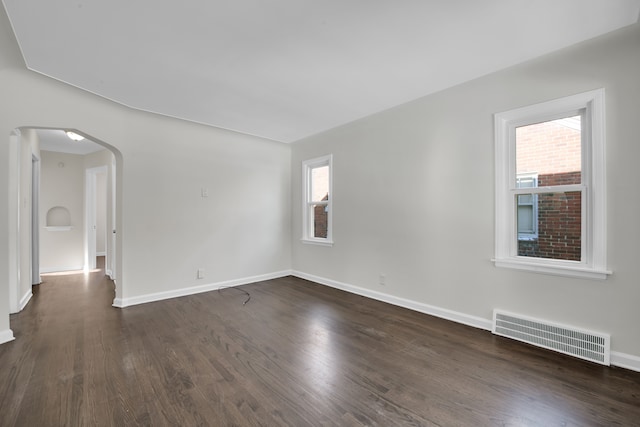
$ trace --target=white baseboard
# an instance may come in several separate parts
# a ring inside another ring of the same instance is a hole
[[[301,278],[359,295],[427,314],[442,318],[470,326],[490,331],[492,324],[491,320],[486,319],[422,303],[359,287],[317,276],[293,270],[292,275]]]
[[[484,330],[491,331],[492,327],[492,320],[466,314],[443,308],[430,305],[348,284],[302,272],[286,270],[278,272],[197,286],[127,298],[116,298],[113,303],[114,307],[123,308],[135,305],[217,290],[221,288],[238,286],[292,275],[310,281],[394,305],[431,315]],[[640,357],[611,351],[611,365],[640,372]],[[0,344],[2,336],[0,332]]]
[[[352,293],[420,312],[477,328],[490,331],[492,330],[492,320],[478,317],[422,303],[359,287],[347,284],[333,280],[297,271],[293,271],[291,275],[320,284],[343,290]],[[612,351],[610,357],[610,365],[640,372],[640,357],[628,354]]]
[[[8,342],[13,341],[15,338],[11,329],[6,329],[8,330],[0,331],[0,344],[2,344]]]
[[[30,290],[26,292],[20,300],[19,303],[19,311],[22,311],[26,306],[32,297],[32,295],[33,295],[31,290]]]
[[[635,371],[640,373],[640,357],[628,354],[617,352],[611,351],[610,356],[610,363],[611,365]]]
[[[207,284],[191,287],[156,293],[137,296],[126,298],[116,298],[113,302],[113,307],[123,308],[135,305],[168,299],[217,290],[221,288],[238,286],[268,280],[284,277],[291,275],[291,270],[271,273],[255,276]]]
[[[59,272],[74,271],[82,270],[84,269],[84,265],[77,265],[75,266],[53,267],[44,268],[40,268],[40,274],[55,273]]]
[[[96,256],[106,256],[106,252],[104,251],[100,252],[96,252]]]

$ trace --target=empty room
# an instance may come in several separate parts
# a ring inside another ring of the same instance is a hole
[[[0,426],[553,426],[640,425],[640,192],[637,187],[640,152],[640,0],[334,1],[87,1],[2,0],[0,19]]]

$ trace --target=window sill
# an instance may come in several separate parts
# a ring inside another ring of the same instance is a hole
[[[333,245],[333,241],[328,240],[324,239],[320,240],[321,239],[306,239],[304,238],[300,240],[304,244],[332,247]]]
[[[517,259],[492,259],[496,267],[515,269],[539,273],[567,277],[582,278],[600,280],[606,280],[609,275],[614,274],[610,271],[604,270],[598,270],[580,266],[558,265],[550,263],[543,263]]]

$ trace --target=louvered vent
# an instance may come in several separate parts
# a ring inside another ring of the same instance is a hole
[[[494,315],[492,332],[497,335],[504,336],[534,345],[605,365],[610,365],[610,335],[582,330],[537,319],[530,318],[515,314],[494,310]]]

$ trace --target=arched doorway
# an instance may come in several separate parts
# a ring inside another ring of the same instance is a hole
[[[121,263],[120,237],[116,232],[121,219],[121,181],[122,155],[116,148],[90,135],[76,129],[57,129],[33,127],[21,127],[14,129],[10,136],[9,205],[10,214],[9,259],[9,284],[10,312],[14,313],[23,310],[31,297],[31,287],[39,277],[40,268],[38,260],[40,253],[38,234],[47,238],[64,235],[74,229],[74,224],[47,224],[46,220],[48,211],[64,211],[65,207],[49,202],[38,207],[40,201],[37,195],[39,190],[37,173],[33,159],[38,159],[37,165],[41,166],[42,152],[52,149],[51,145],[43,144],[47,150],[41,150],[40,141],[54,135],[67,139],[65,131],[71,131],[80,136],[88,144],[92,144],[104,151],[103,160],[97,169],[95,163],[100,156],[93,156],[83,164],[81,189],[86,186],[84,179],[87,170],[99,170],[104,173],[104,182],[109,186],[107,206],[103,206],[108,219],[106,227],[108,231],[104,233],[105,253],[108,260],[105,270],[116,283],[116,299],[121,298],[122,286],[118,267]],[[75,225],[82,236],[83,268],[89,268],[87,252],[95,254],[96,250],[88,246],[87,233],[90,220],[87,216],[86,191],[81,191],[79,197],[83,199],[82,213],[75,212]],[[66,166],[65,161],[60,160],[57,165],[62,171]],[[30,164],[25,160],[29,153]],[[64,143],[64,139],[60,140],[54,143]],[[64,263],[57,268],[65,268]],[[60,153],[65,149],[58,147]],[[74,143],[69,139],[68,143]]]

